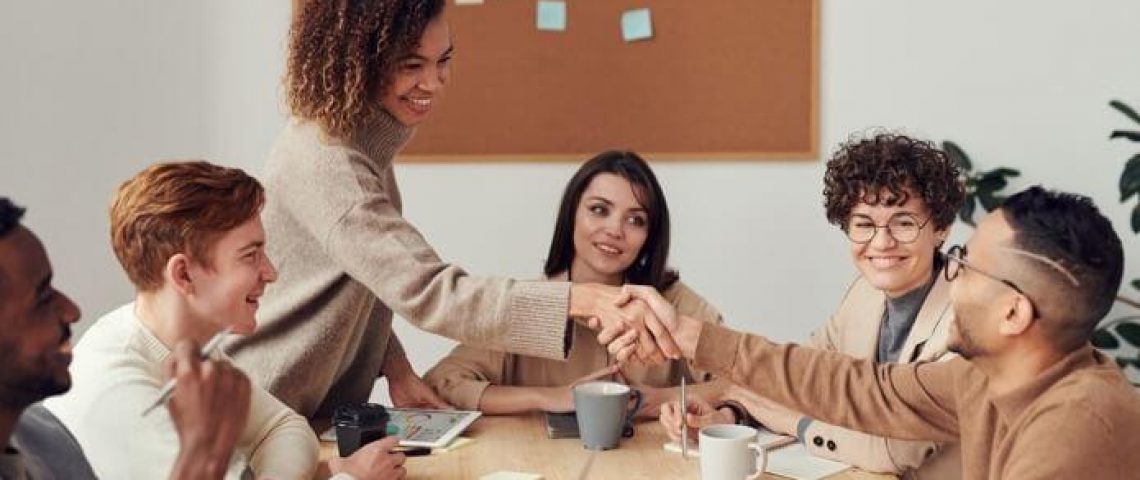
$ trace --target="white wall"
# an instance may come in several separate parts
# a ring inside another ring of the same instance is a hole
[[[43,236],[57,268],[59,285],[79,301],[90,320],[130,297],[130,291],[107,246],[106,204],[114,186],[147,163],[161,158],[199,156],[257,171],[283,119],[279,87],[289,2],[275,1],[133,2],[4,2],[0,10],[0,96],[6,111],[0,121],[0,192],[30,207],[27,223]],[[1140,2],[1120,0],[1094,2],[1036,1],[824,0],[822,20],[822,150],[829,151],[852,132],[876,126],[901,127],[914,134],[959,142],[983,168],[1000,164],[1023,169],[1025,180],[1091,194],[1116,222],[1131,251],[1139,240],[1127,231],[1128,207],[1117,204],[1116,182],[1124,160],[1137,151],[1135,145],[1106,141],[1109,130],[1129,124],[1105,105],[1118,97],[1140,107],[1140,68],[1135,49]],[[822,162],[700,162],[655,164],[675,214],[673,261],[688,282],[722,309],[731,325],[785,339],[800,339],[824,320],[853,274],[841,234],[825,222],[820,201]],[[576,165],[483,164],[400,166],[407,213],[445,257],[478,272],[531,277],[538,273],[548,242],[559,192]],[[449,342],[401,325],[397,326],[421,371],[446,352]],[[1127,278],[1140,277],[1140,265],[1130,260]]]

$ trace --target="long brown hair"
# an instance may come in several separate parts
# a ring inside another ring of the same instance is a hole
[[[663,192],[653,172],[645,161],[635,153],[627,151],[606,151],[585,162],[570,180],[564,190],[548,255],[544,269],[545,274],[549,276],[568,271],[575,255],[573,239],[577,209],[583,193],[595,176],[601,173],[610,173],[618,175],[630,182],[639,201],[648,213],[648,233],[646,241],[634,262],[625,272],[626,283],[652,286],[663,292],[679,279],[679,273],[666,267],[670,241],[670,224],[668,206]]]

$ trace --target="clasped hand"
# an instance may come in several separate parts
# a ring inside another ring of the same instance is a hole
[[[662,363],[668,359],[680,359],[681,351],[672,337],[677,324],[675,309],[651,287],[632,285],[620,287],[589,286],[588,295],[593,297],[586,324],[598,333],[597,338],[600,344],[606,345],[608,351],[618,363],[634,360],[653,365]]]

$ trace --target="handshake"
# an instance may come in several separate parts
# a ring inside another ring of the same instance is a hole
[[[678,314],[672,304],[651,287],[639,285],[627,285],[620,287],[592,284],[575,284],[571,286],[570,301],[570,316],[580,321],[596,332],[599,343],[606,346],[608,351],[619,364],[633,359],[652,366],[670,359],[692,358],[700,328],[699,321]]]

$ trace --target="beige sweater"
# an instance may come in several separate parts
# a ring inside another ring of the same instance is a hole
[[[263,214],[268,243],[267,252],[280,271],[279,280],[269,286],[262,300],[258,331],[231,344],[228,351],[251,377],[307,418],[327,418],[337,405],[366,401],[387,355],[405,355],[391,329],[393,311],[420,328],[467,343],[560,360],[565,357],[569,287],[567,282],[522,282],[509,279],[470,276],[458,266],[442,261],[420,233],[402,217],[400,196],[391,160],[413,132],[385,113],[376,126],[348,140],[327,139],[312,122],[293,121],[283,130],[270,154],[264,173],[268,199]]]
[[[129,303],[103,316],[84,335],[74,349],[75,360],[69,368],[74,384],[65,395],[48,399],[45,404],[70,430],[81,445],[97,475],[106,479],[159,479],[168,477],[179,453],[179,441],[176,428],[166,408],[159,408],[145,417],[140,414],[157,398],[166,381],[164,370],[171,351],[141,323],[134,313],[134,303]],[[318,447],[316,436],[307,422],[263,389],[253,386],[249,417],[237,445],[227,478],[238,479],[247,464],[259,478],[288,479],[310,479],[317,465]]]
[[[696,352],[695,364],[776,401],[833,424],[890,437],[943,442],[961,441],[963,479],[1111,479],[1136,478],[1140,465],[1140,398],[1113,361],[1088,346],[1075,350],[1028,385],[1000,396],[989,393],[987,375],[961,357],[943,362],[877,365],[868,360],[856,360],[840,353],[772,343],[763,338],[703,323]]]
[[[478,409],[482,394],[489,385],[504,385],[545,387],[566,385],[611,363],[606,347],[597,342],[595,332],[577,325],[574,332],[574,346],[566,362],[507,353],[460,344],[425,375],[425,380],[450,403],[460,408],[472,410]],[[694,370],[688,362],[670,361],[661,365],[649,366],[634,362],[623,367],[624,374],[630,382],[661,388],[679,385],[681,376],[686,376],[689,382],[703,382],[711,379],[707,373]],[[700,320],[719,324],[723,322],[721,315],[714,307],[679,281],[664,292],[664,296],[681,313]]]
[[[935,442],[901,440],[872,435],[831,425],[816,419],[802,433],[801,441],[812,454],[852,465],[868,471],[910,475],[920,479],[961,479],[960,453],[957,444],[940,444]],[[875,360],[886,299],[885,294],[860,276],[851,285],[836,311],[825,325],[814,331],[807,343],[809,347],[840,352],[861,359]],[[905,363],[948,360],[956,356],[948,351],[947,345],[950,326],[955,319],[949,296],[950,283],[937,275],[904,343],[897,363]],[[735,386],[726,391],[725,398],[739,402],[748,410],[758,402],[755,393]],[[788,421],[794,424],[801,416],[796,412]]]

